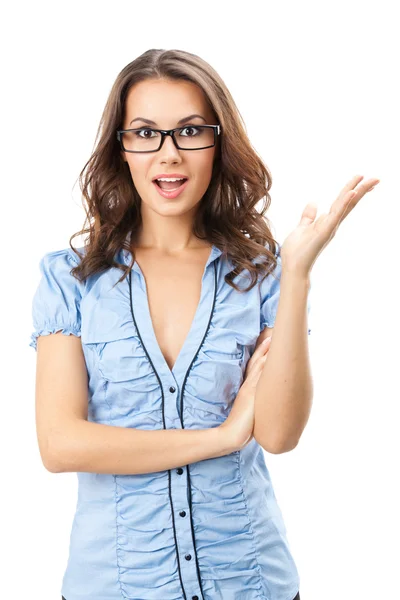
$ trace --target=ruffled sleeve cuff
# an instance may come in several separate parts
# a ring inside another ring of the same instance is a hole
[[[82,284],[69,272],[77,264],[76,259],[71,256],[71,249],[67,249],[46,253],[40,261],[39,266],[41,273],[41,277],[32,300],[32,317],[34,330],[30,337],[30,346],[37,350],[37,338],[42,335],[44,336],[61,331],[63,335],[74,335],[80,337],[81,331],[80,303],[82,292]]]

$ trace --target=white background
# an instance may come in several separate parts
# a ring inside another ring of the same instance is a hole
[[[1,452],[2,482],[0,598],[58,600],[67,556],[70,530],[76,501],[77,483],[75,473],[51,474],[41,464],[35,429],[35,351],[28,346],[32,330],[31,301],[39,279],[39,260],[45,252],[68,247],[70,236],[81,228],[84,218],[77,178],[93,148],[98,123],[113,81],[123,67],[149,48],[181,49],[200,55],[218,71],[229,88],[244,119],[250,140],[273,174],[272,203],[268,215],[281,242],[297,224],[307,202],[316,202],[320,212],[327,212],[344,184],[357,173],[382,180],[373,191],[365,196],[340,227],[334,239],[317,260],[311,275],[310,353],[314,383],[313,411],[299,444],[293,452],[266,457],[300,576],[302,600],[377,600],[400,598],[398,578],[399,552],[398,421],[399,385],[399,194],[397,176],[399,165],[399,25],[393,2],[204,2],[70,2],[14,2],[1,10],[1,67],[2,267]]]

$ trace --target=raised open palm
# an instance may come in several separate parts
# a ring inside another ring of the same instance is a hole
[[[329,213],[323,213],[317,219],[317,206],[312,203],[307,204],[302,214],[299,224],[288,236],[283,242],[280,253],[283,269],[293,271],[302,276],[308,277],[317,257],[335,235],[338,228],[341,223],[353,209],[367,192],[371,191],[380,180],[375,178],[370,179],[362,183],[363,175],[356,175],[343,188],[331,207]]]

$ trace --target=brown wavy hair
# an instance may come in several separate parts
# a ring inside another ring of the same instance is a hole
[[[132,243],[141,224],[140,197],[134,185],[128,165],[121,156],[121,148],[115,132],[122,127],[127,93],[133,85],[141,81],[152,79],[183,80],[192,82],[201,88],[221,127],[222,133],[218,138],[210,184],[199,204],[193,227],[194,235],[218,247],[231,261],[234,269],[225,276],[225,281],[239,291],[248,291],[257,283],[260,274],[266,276],[276,268],[279,245],[272,236],[266,214],[271,202],[269,191],[273,182],[270,172],[250,143],[242,117],[227,87],[219,75],[206,61],[194,54],[180,50],[150,49],[125,66],[116,78],[109,95],[100,121],[92,154],[79,175],[79,181],[86,217],[82,230],[72,235],[69,241],[70,247],[82,259],[70,272],[81,282],[94,273],[116,267],[124,272],[119,282],[127,276],[135,261],[134,249]],[[240,289],[232,280],[245,269],[249,271],[251,281],[249,287]],[[123,249],[132,253],[130,266],[116,261],[116,254]],[[82,256],[71,242],[76,236],[86,234]],[[261,210],[256,210],[256,204],[263,199]],[[260,262],[253,262],[256,257],[262,257]]]

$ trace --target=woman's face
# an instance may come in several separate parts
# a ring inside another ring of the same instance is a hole
[[[176,148],[171,137],[167,135],[159,152],[130,153],[122,151],[122,155],[128,164],[134,184],[142,202],[150,209],[162,215],[179,215],[194,209],[205,193],[210,183],[216,147],[197,150],[181,150]],[[178,127],[183,127],[187,124],[178,125],[178,121],[193,114],[201,115],[204,120],[199,117],[190,118],[190,125],[218,124],[200,88],[191,82],[161,79],[142,81],[131,87],[126,99],[123,129],[138,128],[172,129]],[[189,179],[185,188],[176,198],[164,198],[156,188],[152,178],[164,173],[180,173]],[[131,121],[140,117],[154,121],[154,124],[149,124],[142,120]],[[149,136],[146,132],[140,135]]]

